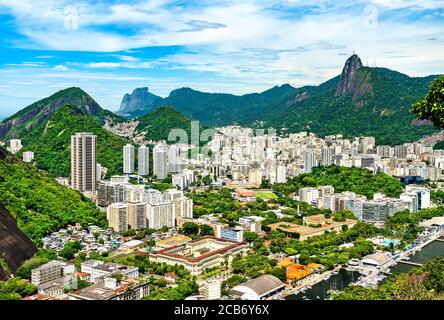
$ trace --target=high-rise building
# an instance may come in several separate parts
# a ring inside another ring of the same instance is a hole
[[[160,229],[165,226],[170,227],[175,227],[175,221],[173,204],[170,202],[163,202],[156,204],[147,204],[148,227],[154,229]]]
[[[96,166],[96,179],[97,181],[101,181],[102,179],[102,167],[100,163],[97,163]]]
[[[279,164],[276,169],[276,182],[279,183],[285,183],[287,180],[286,175],[287,169],[285,164]]]
[[[315,156],[314,151],[310,149],[305,149],[303,155],[305,172],[307,173],[311,173],[312,169],[312,168],[316,166],[316,160]]]
[[[124,232],[128,230],[128,204],[124,203],[115,203],[110,205],[107,209],[107,217],[110,229],[111,228],[117,232]]]
[[[138,174],[141,176],[145,176],[149,175],[149,148],[145,146],[141,146],[138,150]]]
[[[98,205],[102,207],[106,207],[113,203],[126,202],[126,183],[118,183],[106,181],[99,181],[97,188],[97,195]]]
[[[180,160],[180,149],[178,146],[174,145],[173,145],[169,148],[168,153],[168,160],[169,172],[171,173],[175,173],[179,172]]]
[[[96,171],[96,136],[90,133],[77,133],[71,137],[71,184],[72,188],[82,192],[95,192],[96,188],[96,180],[97,176]]]
[[[394,156],[397,158],[406,158],[408,151],[408,147],[404,145],[399,145],[401,146],[395,146],[394,149]]]
[[[181,197],[183,198],[178,198],[173,201],[174,207],[174,214],[177,221],[180,218],[193,218],[193,200],[186,197]]]
[[[133,174],[134,172],[134,163],[135,161],[134,146],[130,144],[126,144],[123,149],[123,172],[126,174]]]
[[[321,154],[322,152],[322,163],[320,163],[324,166],[328,166],[332,165],[332,157],[333,153],[332,151],[333,148],[326,146],[325,145],[322,149]]]
[[[259,187],[262,183],[262,175],[261,171],[256,169],[251,169],[248,176],[250,178],[248,179],[250,183],[254,183],[258,185]]]
[[[138,230],[143,229],[147,227],[146,208],[146,203],[134,203],[130,202],[129,204],[128,202],[128,223],[132,230]]]
[[[153,152],[153,172],[155,176],[156,174],[157,179],[164,179],[166,178],[168,174],[168,170],[167,153],[166,146],[162,144],[159,144],[154,147]]]

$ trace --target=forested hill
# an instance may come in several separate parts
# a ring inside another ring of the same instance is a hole
[[[107,110],[103,109],[91,96],[81,89],[77,87],[73,87],[58,91],[52,95],[36,102],[28,106],[6,119],[0,123],[0,139],[19,138],[41,124],[46,122],[51,116],[55,112],[64,106],[68,104],[76,107],[80,110],[89,114],[97,120],[100,124],[104,124],[105,118],[110,117],[116,122],[124,121],[124,119]]]
[[[423,97],[428,91],[430,82],[438,76],[412,77],[389,69],[364,66],[357,55],[352,55],[345,63],[341,73],[335,77],[318,86],[308,86],[297,88],[287,85],[277,86],[263,92],[238,96],[229,94],[200,92],[189,88],[183,88],[172,91],[169,96],[163,99],[158,99],[150,105],[139,108],[133,107],[133,112],[139,114],[145,110],[152,110],[162,105],[168,105],[186,116],[199,121],[205,126],[220,126],[234,124],[259,127],[273,127],[284,133],[311,131],[321,136],[342,133],[347,137],[371,135],[375,136],[378,144],[398,144],[415,141],[436,131],[427,121],[417,122],[411,110],[411,105]]]
[[[59,184],[50,176],[31,165],[20,161],[0,147],[0,201],[16,220],[19,227],[36,245],[41,245],[43,237],[69,224],[80,223],[93,223],[102,226],[106,226],[106,215],[96,208],[95,204],[78,192]]]
[[[140,122],[136,128],[136,134],[144,134],[145,139],[157,141],[164,140],[168,140],[169,133],[174,129],[182,129],[186,131],[190,140],[191,128],[191,122],[192,120],[181,113],[169,107],[163,106],[137,119]]]
[[[108,169],[108,174],[122,174],[123,147],[128,141],[106,130],[99,124],[95,118],[88,113],[74,106],[67,105],[60,108],[56,111],[44,122],[40,124],[32,130],[21,136],[22,142],[24,146],[19,155],[23,152],[29,150],[34,152],[36,164],[39,168],[45,170],[53,176],[61,176],[68,177],[70,174],[70,150],[71,136],[77,132],[90,132],[97,135],[97,162]]]

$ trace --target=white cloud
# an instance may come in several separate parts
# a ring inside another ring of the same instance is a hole
[[[63,65],[58,65],[54,67],[54,70],[59,71],[68,71],[69,69],[69,68]]]

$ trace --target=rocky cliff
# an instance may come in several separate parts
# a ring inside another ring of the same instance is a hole
[[[12,272],[12,275],[22,263],[33,256],[37,252],[37,248],[27,236],[19,229],[15,220],[9,211],[5,208],[3,204],[0,204],[0,280],[6,280]]]
[[[147,87],[138,88],[133,91],[131,95],[127,94],[123,97],[120,108],[118,112],[119,114],[123,115],[127,114],[131,114],[140,110],[148,110],[152,106],[162,99],[162,98],[151,93]]]

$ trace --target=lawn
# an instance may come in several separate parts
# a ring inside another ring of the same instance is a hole
[[[278,196],[272,192],[270,191],[260,191],[256,193],[256,196],[261,198],[265,200],[274,200],[278,199]]]

